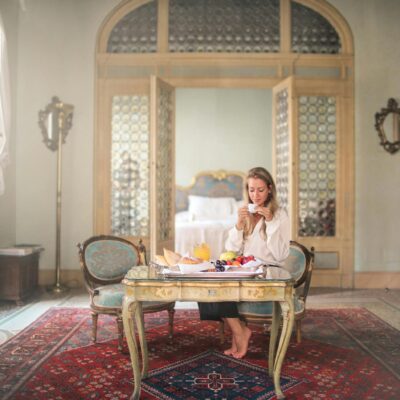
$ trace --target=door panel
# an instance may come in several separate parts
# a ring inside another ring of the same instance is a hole
[[[162,254],[164,248],[174,250],[174,230],[175,202],[175,91],[173,87],[157,77],[152,76],[150,82],[150,99],[151,108],[150,115],[151,149],[150,175],[151,185],[150,207],[151,233],[150,254],[153,259],[155,254]]]
[[[352,195],[352,174],[346,173],[345,159],[339,156],[346,153],[346,146],[352,147],[344,134],[345,130],[338,116],[345,114],[346,94],[343,85],[321,80],[308,81],[292,78],[288,78],[275,87],[273,91],[274,176],[276,180],[279,199],[282,206],[288,208],[292,229],[292,239],[300,242],[308,247],[315,247],[316,255],[314,278],[321,285],[349,287],[353,285],[351,272],[353,261],[351,249],[353,240],[353,213],[352,202],[348,200]]]
[[[273,150],[272,152],[273,168],[272,172],[275,180],[278,198],[281,207],[286,209],[291,220],[291,227],[292,237],[294,237],[296,232],[295,213],[294,207],[293,194],[296,190],[295,185],[296,180],[293,179],[294,163],[293,159],[294,151],[293,128],[294,130],[293,101],[293,78],[289,77],[277,85],[273,87],[272,113],[273,119],[272,136]]]
[[[149,113],[149,81],[121,80],[107,80],[100,81],[99,90],[102,94],[99,104],[98,124],[101,128],[95,142],[96,153],[95,164],[95,234],[111,234],[124,237],[136,243],[141,239],[148,248],[150,240],[150,216],[149,197],[150,177],[149,170],[150,148]]]

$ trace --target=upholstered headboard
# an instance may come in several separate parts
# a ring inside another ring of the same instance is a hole
[[[184,211],[188,209],[188,196],[192,195],[210,197],[233,197],[238,201],[244,199],[246,194],[246,176],[243,172],[219,170],[217,171],[206,171],[198,173],[193,177],[192,182],[189,186],[176,186],[176,212]]]

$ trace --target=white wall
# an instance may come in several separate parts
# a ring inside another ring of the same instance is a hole
[[[46,249],[41,259],[41,269],[54,269],[55,245],[55,224],[56,156],[43,145],[37,122],[39,110],[44,108],[54,94],[75,106],[73,127],[63,148],[64,168],[62,242],[62,268],[79,268],[75,244],[92,234],[93,194],[93,144],[94,54],[96,33],[100,24],[108,12],[117,4],[119,0],[25,0],[26,11],[19,11],[17,34],[15,30],[16,18],[14,12],[7,12],[9,0],[1,0],[0,7],[9,35],[18,41],[18,53],[12,58],[13,84],[17,86],[17,97],[14,115],[16,122],[15,140],[16,152],[9,181],[13,182],[13,170],[16,174],[16,207],[14,212],[11,199],[0,198],[0,240],[15,236],[18,242],[41,243]],[[357,271],[400,271],[400,248],[398,239],[400,184],[400,153],[391,156],[379,146],[374,126],[374,113],[385,106],[389,97],[399,97],[400,81],[398,70],[400,63],[400,47],[395,44],[395,38],[400,38],[400,0],[330,0],[348,21],[354,33],[355,47],[355,79],[356,185],[355,267]],[[4,234],[10,225],[11,235]],[[11,232],[15,225],[15,235]]]
[[[10,162],[7,167],[3,169],[5,189],[4,194],[0,196],[0,245],[7,246],[13,245],[16,240],[16,144],[16,114],[12,113],[10,132],[7,133],[7,140],[9,152],[9,158]],[[7,44],[7,48],[9,63],[14,66],[17,65],[17,51],[18,29],[18,2],[14,2],[5,0],[0,0],[0,12],[6,34]],[[15,110],[16,104],[16,89],[17,75],[15,69],[10,68],[10,81],[11,108]]]
[[[272,138],[271,134],[272,124],[271,114],[272,110],[271,99],[272,95],[270,90],[245,89],[184,89],[176,89],[176,180],[177,184],[186,186],[190,184],[192,176],[201,171],[222,169],[246,172],[251,168],[257,166],[263,166],[269,170],[272,166]]]
[[[399,236],[400,216],[399,212],[400,198],[400,151],[392,156],[380,146],[378,136],[374,126],[374,114],[387,105],[388,99],[392,97],[400,100],[400,47],[393,42],[400,37],[400,0],[334,0],[330,2],[339,9],[352,28],[355,45],[355,118],[356,142],[356,215],[355,238],[355,271],[400,271],[400,243]]]
[[[105,16],[119,2],[116,0],[25,0],[26,10],[19,10],[18,39],[18,62],[13,64],[11,69],[16,72],[14,77],[17,87],[17,100],[14,112],[17,117],[16,132],[16,206],[16,241],[20,243],[41,243],[46,251],[41,255],[40,269],[54,269],[55,260],[56,206],[56,154],[45,147],[38,125],[38,112],[51,101],[52,96],[56,95],[63,101],[74,105],[75,109],[72,128],[63,147],[62,243],[61,247],[62,269],[79,268],[76,244],[92,235],[93,215],[93,141],[94,67],[95,42],[98,29]]]

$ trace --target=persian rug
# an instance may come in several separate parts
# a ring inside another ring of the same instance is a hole
[[[115,319],[108,316],[99,316],[98,343],[93,345],[90,338],[91,319],[89,310],[76,308],[52,308],[24,330],[0,347],[0,398],[17,400],[28,399],[128,399],[133,391],[133,377],[129,355],[118,351]],[[398,331],[365,309],[358,308],[309,310],[303,322],[303,342],[297,345],[293,335],[281,373],[281,386],[288,399],[368,399],[391,400],[400,398],[400,336]],[[248,354],[243,360],[236,360],[223,354],[222,350],[228,346],[219,344],[218,323],[199,320],[197,310],[177,310],[174,321],[174,338],[168,339],[167,312],[146,314],[145,321],[149,353],[149,375],[142,383],[141,399],[202,399],[263,400],[276,398],[272,382],[267,373],[267,361],[268,335],[259,327],[254,327]]]

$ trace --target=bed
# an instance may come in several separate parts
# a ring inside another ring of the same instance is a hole
[[[186,187],[182,186],[176,186],[175,244],[175,251],[183,255],[191,255],[195,244],[207,243],[211,251],[211,258],[216,259],[225,250],[224,245],[230,228],[236,223],[238,207],[244,202],[246,190],[245,185],[245,174],[240,172],[220,170],[201,172],[195,175],[190,185]]]

